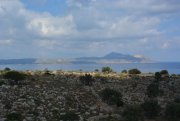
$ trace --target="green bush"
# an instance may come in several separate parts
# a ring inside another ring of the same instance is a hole
[[[106,66],[108,67],[102,67],[102,72],[107,73],[113,72],[113,71],[110,67]]]
[[[93,71],[98,72],[99,72],[99,69],[96,69]]]
[[[11,69],[7,67],[3,69],[5,70],[3,71],[11,71]]]
[[[126,106],[123,112],[123,117],[125,121],[143,121],[144,119],[143,115],[143,111],[141,107],[142,106],[136,105],[128,105],[130,106]]]
[[[26,74],[18,72],[19,71],[10,71],[6,72],[3,76],[4,78],[12,81],[12,80],[16,82],[18,82],[26,79]]]
[[[180,103],[176,103],[174,102],[172,103],[167,105],[165,111],[165,116],[168,121],[180,121]]]
[[[104,117],[97,120],[100,121],[122,121],[121,117],[119,120],[119,117],[117,117],[109,115],[108,117]]]
[[[94,80],[95,79],[91,76],[93,75],[87,74],[84,75],[79,77],[80,82],[85,85],[91,86],[93,84]]]
[[[44,75],[47,76],[48,76],[52,75],[50,70],[46,69],[44,71]]]
[[[99,74],[95,74],[94,78],[96,79],[94,80],[97,80],[101,82],[102,83],[107,83],[108,80],[107,77],[102,76]]]
[[[157,97],[160,93],[159,86],[159,84],[155,83],[150,84],[147,88],[146,95],[147,93],[148,97],[153,98],[153,97]]]
[[[5,84],[4,80],[0,80],[0,86],[3,86],[1,85]]]
[[[176,103],[180,103],[180,97],[179,96],[175,98],[174,101]]]
[[[117,91],[112,89],[107,88],[103,90],[100,92],[100,95],[103,101],[110,105],[117,105],[119,108],[119,106],[123,106],[122,95],[121,93]]]
[[[141,74],[141,71],[137,69],[131,69],[127,72],[130,74]]]
[[[156,72],[155,75],[155,77],[156,81],[160,81],[161,80],[161,76],[160,72]]]
[[[128,73],[127,70],[122,70],[121,73],[126,73],[124,74]]]
[[[67,121],[79,121],[79,116],[73,112],[66,112],[66,114],[61,116],[60,115],[60,120]]]
[[[156,118],[159,114],[161,110],[161,108],[157,101],[153,100],[150,100],[146,101],[141,105],[145,115],[147,118],[152,119]]]
[[[19,113],[11,113],[6,116],[6,120],[4,121],[23,121],[23,118],[21,114]]]
[[[162,75],[164,74],[167,75],[170,73],[166,70],[161,70],[160,73]]]

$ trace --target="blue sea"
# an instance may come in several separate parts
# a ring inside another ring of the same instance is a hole
[[[172,74],[180,74],[180,62],[168,62],[164,63],[166,62],[162,63],[131,63],[113,64],[16,64],[4,65],[0,65],[0,70],[2,70],[6,67],[8,67],[15,70],[42,70],[46,69],[51,70],[57,70],[74,71],[79,71],[79,70],[87,72],[93,71],[96,69],[102,70],[101,69],[102,67],[107,66],[111,67],[114,71],[119,72],[120,72],[125,69],[129,70],[127,69],[137,68],[143,72],[143,73],[154,72],[162,70],[167,70]]]

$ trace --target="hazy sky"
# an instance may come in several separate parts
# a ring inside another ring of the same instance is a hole
[[[180,61],[180,0],[0,0],[0,59],[5,58],[28,58],[32,57],[55,58],[68,57],[91,56],[102,56],[110,52],[118,52],[126,54],[140,55],[144,55],[154,60],[171,61]]]

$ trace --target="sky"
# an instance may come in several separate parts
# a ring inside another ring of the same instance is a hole
[[[133,55],[143,55],[153,60],[162,61],[180,61],[180,0],[0,0],[0,59],[17,58],[66,58],[86,56],[102,56],[111,52],[116,52]]]

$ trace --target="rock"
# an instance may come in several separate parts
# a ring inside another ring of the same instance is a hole
[[[7,119],[5,118],[0,118],[0,121],[5,121]]]
[[[93,115],[94,114],[98,113],[96,111],[92,111]]]
[[[85,116],[86,114],[87,116],[91,114],[89,112],[85,112]]]

